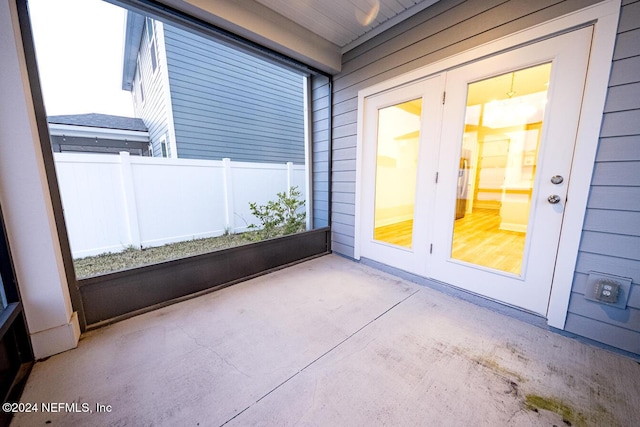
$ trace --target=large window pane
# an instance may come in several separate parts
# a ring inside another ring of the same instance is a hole
[[[326,173],[328,160],[322,158],[327,121],[313,121],[312,113],[329,107],[319,106],[325,98],[316,93],[329,86],[310,71],[290,66],[230,43],[215,34],[97,0],[31,0],[29,4],[50,135],[69,238],[78,277],[83,277],[235,246],[325,225],[326,176],[314,174],[311,165]],[[313,201],[314,194],[321,198],[317,206]],[[276,215],[284,210],[284,220]]]
[[[538,152],[551,68],[551,64],[544,64],[473,83],[468,86],[465,131],[462,144],[457,191],[457,202],[451,256],[459,260],[520,275],[525,247]]]
[[[420,131],[420,121],[422,109],[422,98],[380,109],[378,115],[374,228],[374,239],[383,242],[405,247],[411,249],[413,242],[413,229],[416,189],[417,162]]]

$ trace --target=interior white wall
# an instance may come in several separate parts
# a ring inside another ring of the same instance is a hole
[[[25,314],[35,356],[39,359],[76,347],[80,333],[77,318],[72,309],[53,213],[36,126],[35,114],[30,91],[16,8],[13,0],[0,0],[0,57],[2,61],[0,68],[0,148],[0,199]]]

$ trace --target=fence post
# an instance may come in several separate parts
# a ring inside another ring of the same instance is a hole
[[[119,153],[119,157],[121,168],[122,186],[125,208],[125,216],[128,227],[129,239],[129,244],[139,249],[141,248],[141,242],[135,193],[131,164],[130,153],[124,151]]]
[[[293,179],[293,163],[291,162],[287,162],[286,164],[287,182],[287,186],[286,193],[289,198],[291,195],[291,190]]]
[[[235,233],[235,226],[234,209],[233,194],[232,177],[231,162],[231,158],[222,158],[223,166],[224,188],[225,214],[225,229],[230,233]]]

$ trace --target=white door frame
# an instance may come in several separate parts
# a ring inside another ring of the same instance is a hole
[[[360,259],[360,246],[362,205],[361,201],[363,158],[362,154],[364,127],[364,103],[366,97],[442,72],[468,62],[552,36],[577,26],[593,23],[593,39],[577,136],[566,206],[547,315],[548,325],[564,330],[578,252],[598,143],[608,84],[620,10],[620,0],[607,0],[602,2],[474,48],[359,91],[358,100],[356,171],[355,229],[354,258]]]

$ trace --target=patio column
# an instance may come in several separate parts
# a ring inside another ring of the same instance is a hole
[[[0,199],[25,314],[35,357],[39,359],[76,347],[80,333],[77,316],[72,309],[44,166],[28,79],[15,3],[10,0],[0,0],[0,56],[2,63],[0,70],[0,161]]]

